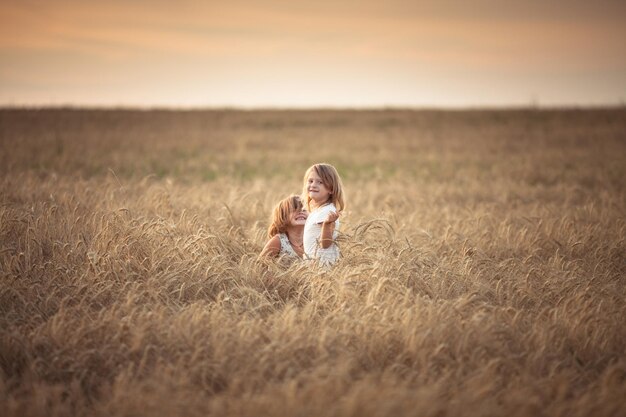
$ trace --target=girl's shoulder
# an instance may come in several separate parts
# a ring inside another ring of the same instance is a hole
[[[261,252],[261,256],[279,256],[281,248],[281,241],[279,235],[275,235],[269,239]]]
[[[289,244],[288,236],[284,233],[280,233],[276,235],[278,238],[281,245],[281,247],[283,247],[287,244]]]
[[[330,212],[335,212],[337,211],[336,207],[333,203],[329,203],[314,210],[309,214],[309,218],[311,222],[315,223],[319,223],[325,220]]]
[[[333,211],[337,211],[337,209],[334,203],[328,203],[314,210],[312,213],[322,213],[326,214]]]

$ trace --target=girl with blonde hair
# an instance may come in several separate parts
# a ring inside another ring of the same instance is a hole
[[[273,258],[286,257],[296,259],[302,259],[303,255],[303,231],[306,220],[308,216],[301,199],[300,196],[293,195],[280,201],[274,208],[270,225],[267,232],[268,240],[259,257],[266,257]]]
[[[340,252],[335,240],[336,240],[340,224],[339,219],[339,214],[345,207],[343,185],[337,170],[332,165],[325,163],[319,163],[310,167],[305,173],[302,198],[309,214],[304,227],[303,239],[305,258],[318,262],[322,266],[326,267],[335,263],[339,258]]]

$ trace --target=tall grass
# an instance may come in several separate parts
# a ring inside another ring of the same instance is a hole
[[[41,110],[0,110],[0,412],[3,416],[132,415],[464,416],[517,415],[576,416],[625,415],[626,375],[626,244],[626,111],[608,110],[541,111],[199,112]],[[335,164],[344,178],[350,207],[342,216],[341,262],[329,272],[257,261],[272,206],[281,198],[299,190],[304,169],[319,160]]]

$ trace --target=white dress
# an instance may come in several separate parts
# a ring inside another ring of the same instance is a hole
[[[292,258],[292,257],[300,259],[300,258],[293,248],[290,242],[286,233],[279,233],[280,247],[279,257],[283,257]]]
[[[326,249],[322,248],[319,242],[321,234],[322,224],[330,212],[336,212],[337,210],[335,205],[331,203],[313,210],[309,215],[304,226],[303,241],[305,259],[316,260],[322,266],[329,266],[335,263],[338,259],[340,254],[338,246],[334,242]],[[336,239],[340,224],[339,220],[336,220],[332,239]]]

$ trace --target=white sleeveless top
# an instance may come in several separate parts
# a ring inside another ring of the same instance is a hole
[[[340,254],[338,246],[334,242],[326,249],[322,248],[319,242],[323,222],[327,217],[330,212],[337,212],[336,205],[330,203],[314,210],[309,214],[304,227],[303,242],[304,250],[306,259],[317,260],[321,266],[329,266],[335,263],[338,259]],[[336,239],[340,224],[339,220],[336,220],[332,239]]]
[[[290,242],[286,233],[279,233],[280,247],[279,257],[294,257],[300,259],[300,258],[293,248]]]

